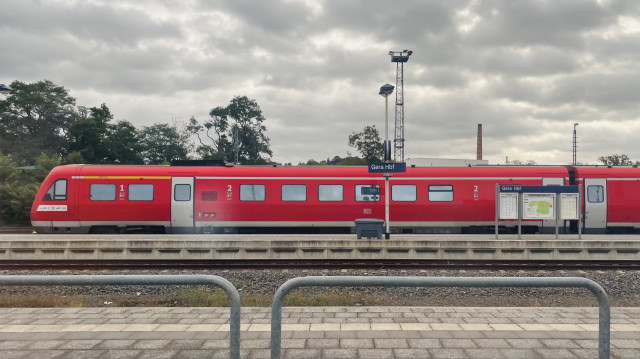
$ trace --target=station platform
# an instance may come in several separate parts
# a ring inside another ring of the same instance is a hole
[[[452,358],[598,358],[598,308],[523,307],[285,307],[283,312],[282,359],[338,358],[351,359]],[[21,358],[154,358],[229,358],[229,308],[144,308],[138,307],[114,308],[106,306],[91,308],[0,308],[0,350],[4,359]],[[611,322],[611,359],[640,358],[640,308],[613,307]],[[250,308],[242,308],[241,335],[241,358],[270,358],[270,308]]]
[[[556,261],[561,263],[576,261],[615,261],[632,263],[640,260],[640,235],[562,235],[557,238],[553,235],[500,235],[497,240],[494,235],[391,234],[391,240],[367,239],[356,239],[356,235],[219,235],[215,234],[181,235],[74,235],[0,234],[0,264],[7,261],[211,261],[221,262],[230,261],[304,260],[309,261],[344,260],[476,261]]]

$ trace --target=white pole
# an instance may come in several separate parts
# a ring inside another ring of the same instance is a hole
[[[388,141],[388,95],[386,95],[385,98],[385,145],[384,149],[386,153],[386,148]]]
[[[390,195],[389,186],[389,180],[390,174],[386,173],[385,174],[385,220],[386,228],[385,239],[390,239],[389,221],[390,211],[389,204],[390,200],[389,199]]]

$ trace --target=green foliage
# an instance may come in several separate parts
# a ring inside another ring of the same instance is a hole
[[[107,145],[106,138],[109,122],[113,117],[106,105],[102,104],[100,108],[95,107],[88,109],[80,107],[80,115],[78,120],[73,122],[69,129],[69,151],[75,154],[81,154],[81,163],[109,163],[110,149]],[[74,162],[78,160],[74,157]]]
[[[509,165],[516,165],[529,166],[533,166],[537,165],[536,161],[534,160],[528,160],[524,161],[517,159],[510,161]]]
[[[611,166],[627,166],[632,165],[635,163],[634,162],[630,160],[629,156],[625,154],[613,154],[611,155],[602,156],[598,157],[599,162],[600,160],[604,165]],[[636,165],[639,162],[635,162]]]
[[[55,157],[42,154],[36,160],[36,164],[35,169],[19,169],[16,165],[11,156],[4,156],[0,155],[0,225],[11,226],[28,226],[31,206],[41,183],[52,168],[60,164],[59,160]]]
[[[122,120],[114,124],[108,125],[105,137],[104,142],[109,149],[108,156],[108,163],[127,164],[141,164],[145,163],[142,157],[143,149],[143,145],[137,130],[129,121]]]
[[[191,117],[187,130],[196,136],[199,143],[196,151],[204,159],[223,159],[228,162],[235,163],[237,154],[237,162],[244,164],[268,164],[272,155],[264,123],[265,119],[257,102],[245,96],[235,96],[226,107],[215,107],[210,112],[210,119],[201,124],[195,119]]]
[[[155,125],[144,127],[140,134],[140,143],[142,147],[142,155],[146,164],[159,164],[168,163],[175,159],[186,159],[190,150],[188,141],[189,135],[185,132],[180,132],[176,126],[171,126],[167,124],[155,124]]]
[[[70,96],[65,88],[54,84],[49,79],[30,84],[26,84],[19,81],[12,82],[10,86],[14,91],[4,100],[0,101],[0,152],[12,155],[13,161],[19,165],[28,165],[32,164],[41,153],[62,156],[67,155],[68,145],[67,133],[71,125],[77,118],[78,114],[75,108],[75,99]]]
[[[362,158],[350,156],[343,158],[335,156],[331,159],[327,158],[326,160],[319,161],[313,160],[315,159],[310,159],[306,162],[302,163],[302,162],[297,165],[316,166],[366,166],[369,162],[366,158]]]
[[[354,147],[357,151],[361,153],[362,157],[368,161],[366,162],[373,162],[380,161],[384,156],[384,152],[383,143],[381,142],[379,133],[375,126],[366,126],[361,133],[353,133],[349,136],[348,143],[350,147]]]

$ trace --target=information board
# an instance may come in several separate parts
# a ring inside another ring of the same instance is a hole
[[[555,219],[555,194],[551,193],[523,193],[523,219]]]
[[[562,193],[560,199],[561,216],[560,214],[561,219],[570,220],[579,220],[579,193]]]
[[[518,193],[500,193],[500,208],[499,219],[518,219]]]

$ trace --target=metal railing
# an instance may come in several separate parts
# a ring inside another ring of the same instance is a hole
[[[236,288],[226,279],[218,276],[208,275],[97,275],[2,275],[0,279],[0,285],[11,286],[90,286],[111,285],[115,286],[126,285],[137,285],[141,286],[158,285],[203,285],[220,287],[225,291],[230,301],[230,359],[240,359],[240,330],[241,308],[240,296]]]
[[[525,287],[533,288],[538,287],[579,287],[588,289],[597,297],[599,304],[599,337],[598,350],[600,359],[610,359],[610,305],[608,296],[603,288],[597,283],[589,279],[577,277],[567,277],[563,278],[549,277],[524,278],[520,277],[388,277],[375,277],[342,276],[340,277],[303,277],[291,279],[283,284],[277,291],[273,300],[271,326],[271,359],[281,359],[282,319],[282,308],[285,297],[292,291],[301,287],[324,286],[337,287],[368,287],[375,286],[398,287]]]

